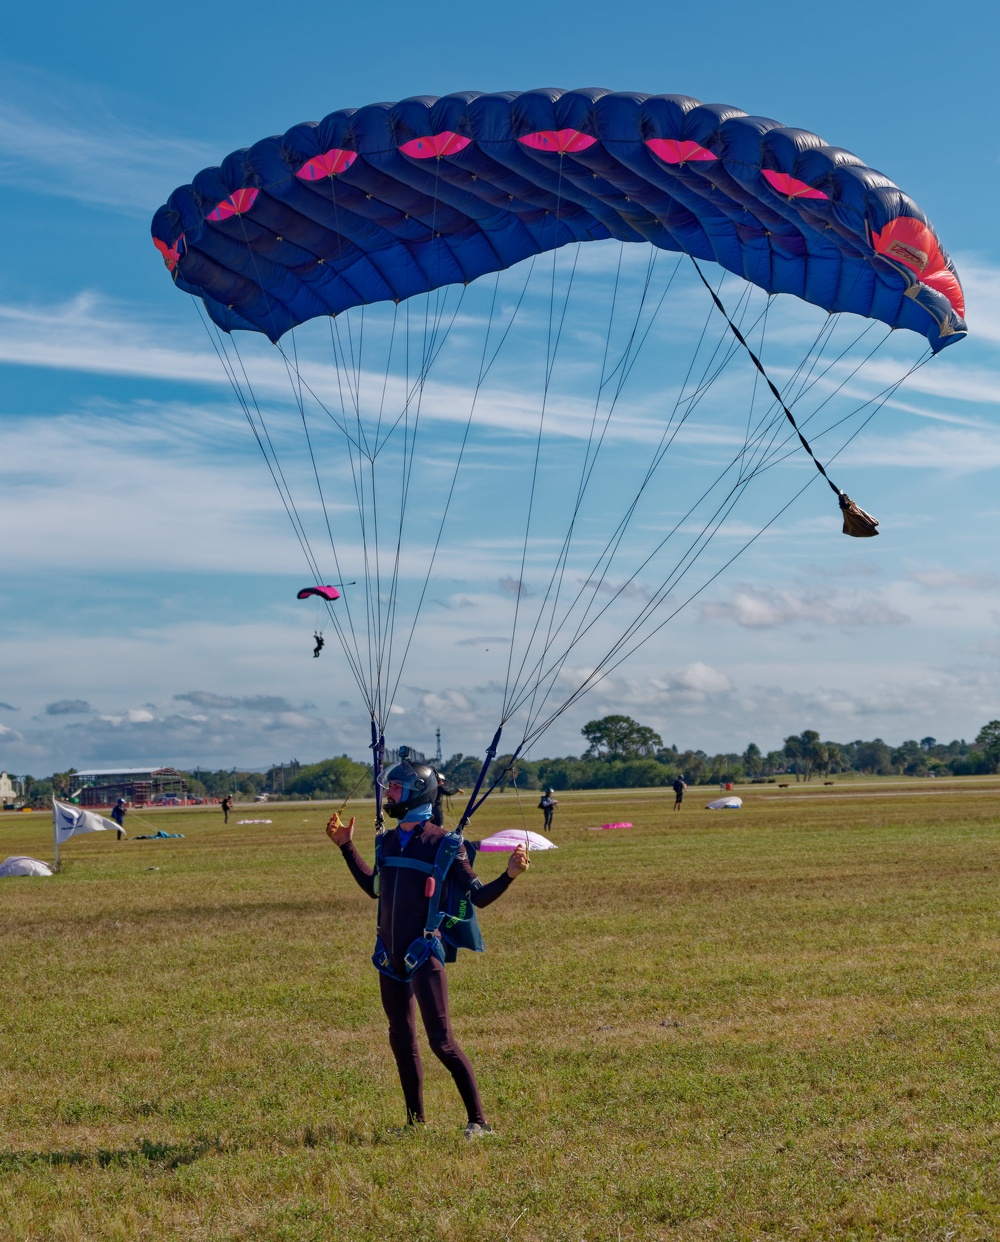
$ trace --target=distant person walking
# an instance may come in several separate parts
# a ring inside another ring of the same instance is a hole
[[[547,788],[539,803],[539,809],[543,811],[544,819],[544,830],[547,831],[551,829],[552,825],[554,810],[558,805],[558,801],[554,797],[554,790],[551,788]]]
[[[127,804],[123,798],[119,798],[111,812],[111,817],[117,826],[117,839],[122,841],[126,836],[124,825],[125,817],[127,813]]]
[[[229,815],[233,805],[233,796],[228,794],[222,799],[221,806],[224,816],[224,823],[228,825]]]
[[[679,774],[672,785],[675,795],[674,812],[681,810],[685,790],[687,786],[682,774]]]

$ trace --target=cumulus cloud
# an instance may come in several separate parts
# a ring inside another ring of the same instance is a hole
[[[80,699],[66,699],[49,703],[44,707],[45,715],[54,716],[91,714],[94,710],[88,701]]]
[[[824,592],[799,592],[787,589],[740,584],[732,590],[728,600],[711,601],[701,605],[700,614],[703,621],[731,620],[742,627],[752,629],[764,629],[802,622],[828,627],[841,628],[905,624],[908,618],[873,595],[858,594],[840,595],[834,600]]]

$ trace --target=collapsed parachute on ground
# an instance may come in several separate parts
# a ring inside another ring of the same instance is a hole
[[[0,878],[17,877],[48,877],[54,874],[52,867],[45,862],[25,856],[9,856],[0,865]]]
[[[705,809],[713,810],[728,809],[741,809],[743,804],[741,798],[737,796],[729,796],[714,800],[707,804]]]
[[[542,834],[530,830],[509,828],[500,830],[481,841],[478,848],[483,852],[513,852],[520,845],[536,852],[559,848]]]
[[[421,668],[420,686],[453,685],[469,650],[488,667],[474,684],[500,685],[499,727],[464,818],[473,812],[502,728],[518,717],[518,742],[490,779],[495,788],[526,749],[581,697],[649,641],[783,514],[816,476],[782,494],[772,485],[743,526],[728,520],[754,480],[783,464],[795,471],[804,448],[839,499],[846,533],[871,536],[878,525],[832,482],[810,446],[821,440],[827,462],[844,450],[916,367],[965,335],[963,292],[951,262],[921,208],[883,174],[807,131],[685,96],[622,94],[592,89],[418,98],[340,111],[235,153],[173,193],[152,221],[153,241],[177,286],[204,304],[203,321],[281,497],[314,583],[357,573],[361,586],[326,611],[371,717],[376,768],[406,659],[425,642],[448,653],[445,669]],[[807,312],[822,322],[795,363],[771,371],[769,320],[778,293],[796,298],[791,334],[813,335]],[[864,367],[894,334],[918,342],[926,356],[867,379]],[[686,438],[713,450],[713,474],[702,482],[690,467],[664,475]],[[621,414],[652,353],[663,377]],[[450,551],[448,579],[473,585],[442,600],[440,549]],[[731,418],[723,433],[694,422],[705,411]],[[273,399],[277,382],[288,383],[287,427]],[[707,396],[723,376],[727,384],[718,411],[708,409]],[[293,431],[300,436],[300,458],[289,468],[285,455]],[[590,279],[593,287],[580,319],[574,294]],[[533,375],[537,394],[501,389]],[[462,610],[469,620],[458,639],[446,622]],[[428,600],[443,609],[425,631],[422,612]],[[447,545],[454,529],[470,541],[461,549]],[[567,338],[579,349],[566,366]]]

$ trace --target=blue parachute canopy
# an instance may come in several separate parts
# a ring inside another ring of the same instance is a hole
[[[463,283],[572,242],[616,238],[712,260],[770,293],[790,293],[831,312],[851,312],[920,333],[936,352],[965,334],[963,296],[954,267],[920,208],[884,175],[809,132],[684,96],[553,89],[488,95],[471,92],[342,110],[236,153],[174,192],[153,219],[152,236],[178,286],[203,300],[210,316],[223,330],[256,329],[274,340],[305,320],[380,301],[397,301],[450,284]]]

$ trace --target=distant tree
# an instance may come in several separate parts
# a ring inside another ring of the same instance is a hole
[[[475,756],[466,756],[459,752],[451,757],[447,762],[443,764],[442,773],[450,783],[460,788],[471,790],[474,785],[482,766],[482,760]]]
[[[930,750],[937,745],[936,738],[928,736],[921,739],[919,744],[922,749]]]
[[[764,771],[765,775],[771,776],[784,773],[787,767],[786,757],[783,750],[774,750],[767,753],[764,763]]]
[[[801,778],[803,762],[801,740],[798,735],[791,735],[785,739],[783,751],[785,758],[791,766],[798,782]]]
[[[888,774],[892,769],[892,756],[890,748],[882,739],[878,738],[871,741],[857,743],[855,763],[860,772],[870,774]]]
[[[989,766],[989,771],[996,773],[1000,768],[1000,720],[992,720],[982,727],[975,740],[975,746],[981,750]]]
[[[75,768],[71,768],[65,772],[53,773],[50,779],[53,792],[58,796],[70,796],[75,790],[75,785],[74,778],[78,772]]]
[[[345,798],[352,794],[363,797],[370,792],[371,784],[366,778],[368,774],[367,766],[344,755],[315,764],[302,766],[293,779],[285,781],[285,795],[314,798]],[[264,774],[247,774],[240,785],[245,789],[251,776],[259,776],[260,788],[265,782]],[[256,787],[254,794],[261,791]]]
[[[760,749],[755,743],[751,742],[747,747],[742,757],[743,766],[747,774],[752,777],[760,775],[764,765],[764,757]]]
[[[622,715],[610,715],[600,719],[589,722],[580,730],[589,743],[586,754],[597,758],[627,759],[653,756],[657,748],[663,745],[661,737],[652,729],[640,724],[630,717]]]

